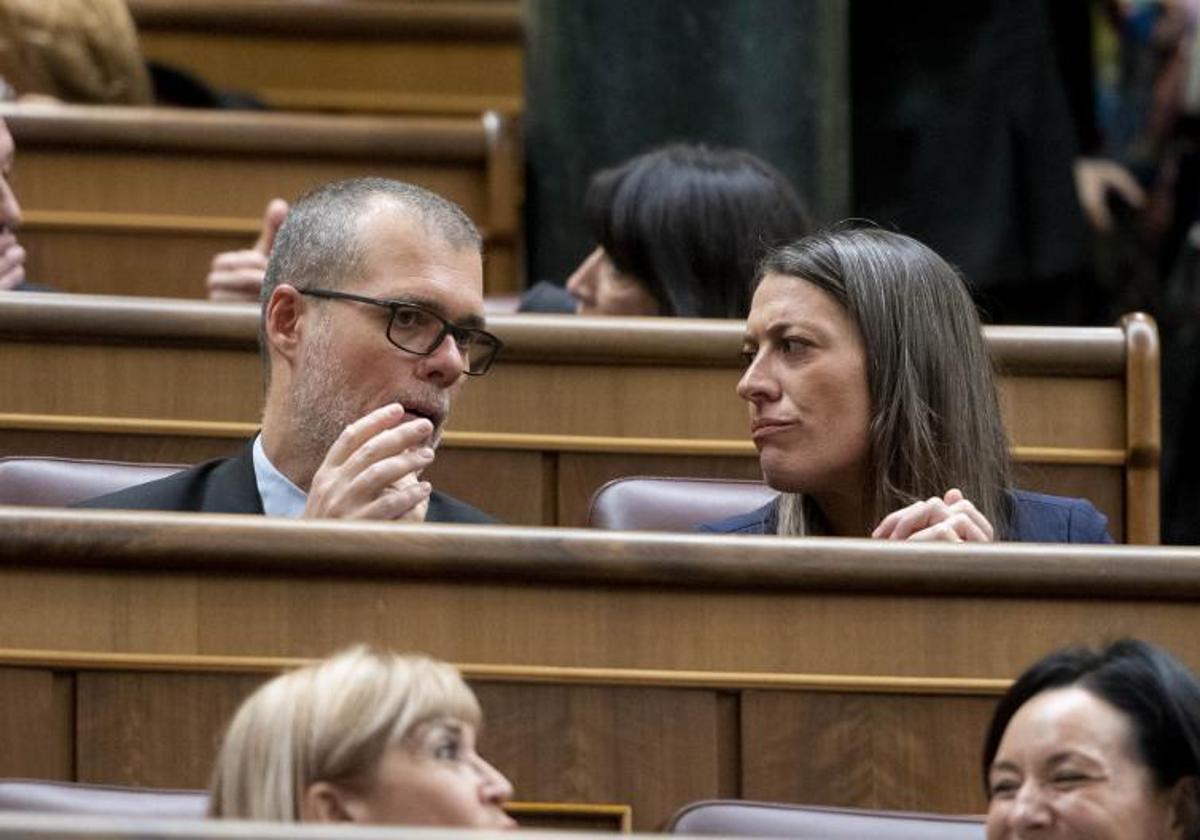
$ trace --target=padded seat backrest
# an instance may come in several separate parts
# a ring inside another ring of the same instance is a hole
[[[17,779],[0,779],[0,812],[27,812],[125,817],[150,817],[192,819],[203,819],[206,812],[208,799],[207,792],[200,790],[174,790],[125,787],[65,782]]]
[[[698,525],[757,509],[776,496],[777,492],[761,482],[744,480],[638,476],[616,479],[605,484],[593,496],[589,507],[588,522],[589,527],[617,530],[640,530],[686,532],[694,531]]]
[[[668,832],[675,834],[757,837],[786,837],[801,840],[981,840],[985,835],[982,817],[954,817],[935,814],[810,806],[730,800],[708,800],[689,804],[674,815],[668,825]]]
[[[95,497],[168,476],[185,468],[179,465],[44,457],[22,457],[0,458],[0,504],[57,507],[67,506]]]

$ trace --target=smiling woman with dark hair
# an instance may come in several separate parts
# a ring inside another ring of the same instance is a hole
[[[876,228],[849,226],[808,236],[771,253],[761,265],[745,335],[746,371],[736,389],[748,405],[753,437],[767,483],[783,493],[766,507],[706,527],[714,531],[964,541],[1107,542],[1106,520],[1088,501],[1018,491],[1011,486],[1009,455],[989,358],[975,306],[961,277],[946,261],[915,239]]]
[[[1125,639],[1098,651],[1077,647],[1053,652],[1027,669],[1000,700],[986,735],[982,765],[984,783],[989,799],[987,834],[989,840],[1042,836],[1084,840],[1182,840],[1200,837],[1200,682],[1167,652],[1140,640]]]

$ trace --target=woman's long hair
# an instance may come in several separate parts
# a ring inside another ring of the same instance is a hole
[[[758,275],[779,274],[806,280],[828,293],[845,308],[859,328],[865,350],[871,409],[866,501],[875,523],[892,511],[957,487],[990,520],[999,538],[1005,534],[1011,517],[1010,462],[990,361],[976,309],[961,276],[941,257],[917,240],[897,233],[869,227],[844,227],[811,235],[766,256]],[[816,506],[799,494],[785,493],[779,500],[777,533],[791,535],[822,533],[827,529]]]

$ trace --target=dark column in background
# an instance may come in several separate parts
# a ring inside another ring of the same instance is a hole
[[[748,148],[791,177],[818,221],[834,220],[848,213],[850,176],[846,3],[842,0],[527,0],[524,122],[527,178],[525,226],[528,280],[563,280],[594,245],[583,226],[580,206],[591,173],[670,140],[688,140]]]

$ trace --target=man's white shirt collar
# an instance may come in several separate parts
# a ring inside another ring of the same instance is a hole
[[[308,496],[276,468],[266,455],[263,447],[261,433],[255,439],[252,446],[253,464],[257,488],[262,502],[264,513],[269,516],[299,518],[303,513]]]

